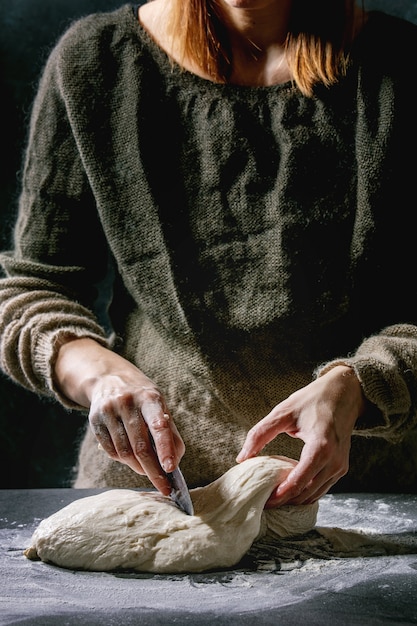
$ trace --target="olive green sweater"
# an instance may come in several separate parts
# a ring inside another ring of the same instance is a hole
[[[161,389],[188,448],[181,466],[191,486],[211,481],[232,466],[248,429],[286,396],[338,362],[353,366],[373,409],[359,421],[356,433],[397,442],[415,431],[417,419],[417,307],[415,303],[415,155],[417,132],[413,86],[417,56],[417,27],[381,13],[373,13],[353,49],[348,75],[334,88],[317,88],[314,98],[306,98],[291,84],[257,88],[215,84],[176,67],[141,28],[129,4],[117,11],[84,17],[69,28],[50,55],[34,102],[13,251],[3,253],[0,259],[6,274],[0,290],[1,367],[8,376],[38,394],[53,395],[66,406],[75,408],[55,387],[52,373],[57,350],[65,333],[94,337],[134,361]],[[76,487],[138,486],[150,483],[100,452],[88,429],[81,450]],[[298,457],[301,443],[282,434],[265,451]]]

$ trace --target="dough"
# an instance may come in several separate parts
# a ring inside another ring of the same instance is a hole
[[[296,462],[284,457],[260,456],[236,465],[213,483],[190,491],[195,515],[187,516],[170,499],[154,491],[139,491],[124,489],[115,489],[77,500],[41,522],[31,538],[32,545],[23,553],[30,559],[39,559],[62,567],[79,570],[104,571],[124,569],[157,573],[201,572],[210,569],[230,567],[238,563],[256,539],[267,534],[277,535],[281,537],[305,533],[315,525],[318,505],[288,506],[264,511],[264,506],[274,487],[283,481]]]

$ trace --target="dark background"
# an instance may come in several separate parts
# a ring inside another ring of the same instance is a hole
[[[39,74],[52,45],[73,19],[97,11],[105,11],[122,5],[124,0],[0,0],[0,84],[1,88],[0,185],[0,247],[7,250],[10,246],[11,232],[15,216],[22,152],[26,135],[28,117]],[[39,398],[17,386],[0,373],[0,488],[45,488],[70,486],[72,469],[76,460],[78,442],[86,425],[86,417],[76,412],[68,412],[55,403]],[[417,23],[417,0],[366,0],[364,7],[380,9]]]

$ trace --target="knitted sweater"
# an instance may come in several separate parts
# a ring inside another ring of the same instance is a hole
[[[347,76],[332,88],[318,87],[313,98],[306,98],[290,83],[262,88],[215,84],[178,68],[141,28],[129,4],[115,11],[85,17],[73,24],[58,42],[47,62],[33,108],[13,250],[0,255],[5,274],[0,290],[0,366],[9,377],[38,394],[49,394],[68,407],[75,408],[56,388],[52,373],[59,344],[66,333],[93,337],[136,363],[161,389],[187,447],[181,467],[191,486],[210,482],[232,466],[248,429],[286,396],[339,362],[353,366],[373,409],[359,420],[355,433],[398,442],[417,427],[417,312],[410,273],[415,264],[414,205],[415,170],[412,157],[417,143],[417,119],[411,83],[417,56],[417,27],[398,19],[374,12],[355,44]],[[132,486],[150,485],[146,480],[101,453],[88,429],[80,453],[77,487]],[[302,442],[281,434],[264,451],[298,457]]]

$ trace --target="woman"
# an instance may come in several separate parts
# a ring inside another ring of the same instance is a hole
[[[409,158],[417,138],[413,99],[409,92],[417,46],[416,27],[380,13],[367,15],[348,0],[154,0],[136,8],[127,5],[111,13],[91,15],[75,23],[51,51],[33,108],[13,250],[0,257],[7,277],[1,283],[1,366],[10,377],[37,393],[54,395],[64,406],[88,411],[90,425],[80,451],[76,487],[134,487],[152,484],[165,495],[170,489],[160,467],[169,473],[180,463],[190,486],[211,482],[235,463],[261,452],[299,458],[299,464],[271,496],[269,506],[315,502],[348,470],[352,434],[399,442],[415,431],[417,419],[417,316],[411,288],[403,290],[401,274],[415,262],[408,198],[412,197],[414,166]]]

